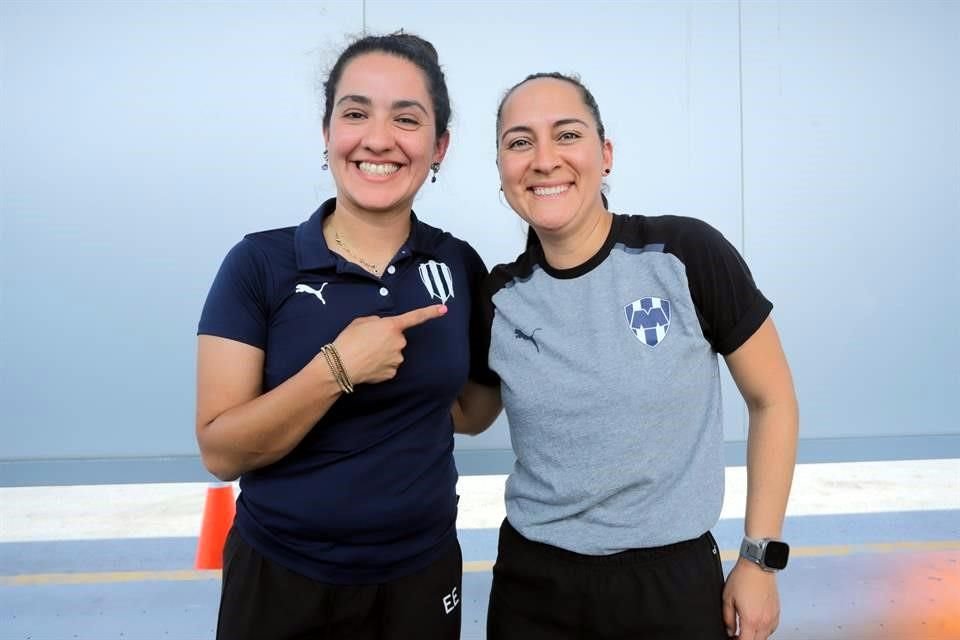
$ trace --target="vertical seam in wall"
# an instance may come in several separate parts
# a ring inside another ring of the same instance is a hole
[[[361,36],[367,36],[366,19],[366,0],[360,0],[361,12]]]
[[[746,238],[745,203],[744,139],[743,66],[742,0],[737,0],[738,28],[738,87],[739,149],[740,209],[740,246],[745,259],[747,254]],[[741,405],[741,415],[742,435],[745,441],[749,438],[749,415],[745,407]]]
[[[740,189],[740,236],[741,249],[746,257],[745,208],[745,186],[744,153],[743,78],[743,54],[742,49],[743,45],[742,30],[742,0],[738,0],[737,4],[738,12],[738,93],[739,139],[739,167]]]

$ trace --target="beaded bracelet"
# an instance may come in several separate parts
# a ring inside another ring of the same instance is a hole
[[[343,379],[345,389],[348,393],[352,393],[354,389],[353,385],[348,376],[340,355],[335,346],[332,343],[328,345],[328,350],[331,354]]]
[[[343,392],[348,394],[353,392],[354,388],[348,376],[344,367],[338,351],[334,345],[331,343],[324,346],[320,351],[324,357],[332,374]]]

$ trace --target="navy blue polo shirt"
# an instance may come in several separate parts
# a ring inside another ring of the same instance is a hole
[[[452,403],[468,378],[487,384],[497,384],[487,365],[488,336],[477,299],[486,270],[478,254],[466,243],[411,216],[411,234],[379,279],[328,249],[322,231],[323,218],[335,211],[336,201],[331,198],[300,226],[248,234],[228,253],[214,281],[202,313],[198,332],[239,341],[264,350],[263,392],[268,392],[298,372],[354,319],[361,316],[392,316],[442,301],[448,307],[447,314],[405,331],[404,361],[395,378],[379,384],[356,384],[355,393],[341,396],[294,450],[276,463],[242,474],[235,525],[242,538],[266,557],[294,571],[323,582],[342,584],[380,583],[411,574],[431,564],[455,539],[457,473],[453,457]]]

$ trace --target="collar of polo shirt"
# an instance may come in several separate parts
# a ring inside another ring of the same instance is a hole
[[[295,246],[297,265],[300,271],[332,268],[337,265],[337,255],[330,251],[323,234],[323,220],[336,210],[336,198],[331,198],[324,202],[310,218],[298,226],[295,233]],[[420,224],[415,213],[411,210],[411,234],[400,250],[409,249],[412,253],[437,258],[435,247],[445,234],[436,229]]]

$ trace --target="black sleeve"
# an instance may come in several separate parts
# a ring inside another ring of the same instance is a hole
[[[722,355],[728,355],[745,343],[763,323],[772,309],[772,305],[756,286],[747,265],[735,247],[718,231],[706,223],[698,220],[686,219],[690,225],[680,234],[678,252],[685,266],[691,295],[697,310],[703,332],[715,351]]]
[[[470,340],[470,367],[469,378],[473,381],[488,386],[499,386],[500,379],[489,367],[489,354],[492,320],[492,306],[485,285],[488,278],[488,271],[482,260],[473,248],[468,245],[466,261],[469,275],[471,295]]]

